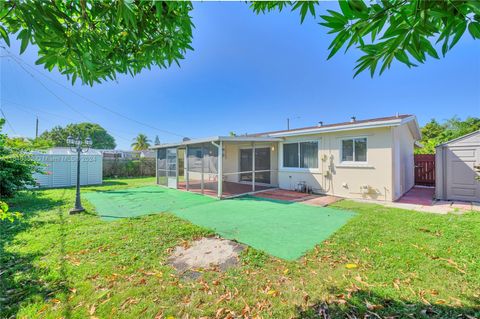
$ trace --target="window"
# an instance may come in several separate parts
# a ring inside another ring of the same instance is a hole
[[[298,143],[290,143],[288,144],[284,144],[283,147],[283,166],[286,167],[298,167],[299,162],[298,153]]]
[[[342,140],[342,162],[367,162],[367,138],[354,138],[352,139],[348,139]]]
[[[310,142],[305,142],[289,143],[283,144],[283,167],[290,168],[318,168],[318,142],[314,141],[308,141]]]

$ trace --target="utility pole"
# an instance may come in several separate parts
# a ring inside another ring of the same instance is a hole
[[[39,122],[38,115],[36,118],[36,125],[35,136],[36,140],[38,138],[38,134]]]

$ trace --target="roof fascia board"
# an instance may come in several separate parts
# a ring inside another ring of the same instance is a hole
[[[282,137],[303,135],[319,133],[324,133],[340,131],[353,130],[375,128],[395,126],[398,126],[402,124],[402,120],[400,119],[393,120],[378,122],[368,123],[352,124],[335,127],[330,127],[332,128],[326,127],[324,128],[320,127],[312,129],[302,130],[287,132],[267,134],[267,136],[278,137]]]
[[[198,139],[194,139],[178,143],[173,143],[163,144],[151,147],[150,149],[170,148],[189,145],[195,144],[199,144],[213,142],[224,141],[229,142],[227,141],[234,142],[278,142],[284,140],[280,138],[268,137],[253,137],[231,136],[214,136],[212,137],[202,138]]]
[[[476,134],[480,133],[480,130],[479,130],[472,132],[465,135],[459,137],[446,142],[438,145],[435,147],[442,147],[447,145],[453,142],[457,142],[464,139],[472,136]]]

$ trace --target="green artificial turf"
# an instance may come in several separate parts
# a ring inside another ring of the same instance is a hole
[[[148,186],[143,187],[105,191],[88,192],[82,196],[95,205],[97,212],[104,221],[116,220],[122,218],[135,217],[163,212],[168,212],[189,207],[197,207],[200,205],[216,202],[216,199],[198,194],[189,193],[157,186]]]
[[[108,220],[150,214],[158,212],[170,212],[197,225],[212,229],[222,237],[235,240],[266,252],[274,256],[288,260],[295,260],[319,243],[326,239],[347,222],[354,214],[348,211],[331,208],[310,206],[302,204],[275,200],[261,199],[251,196],[227,200],[218,200],[197,194],[159,187],[145,187],[111,191],[86,193],[85,197],[95,206],[97,211],[103,219]]]

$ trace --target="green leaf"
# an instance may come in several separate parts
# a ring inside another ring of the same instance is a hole
[[[358,69],[355,73],[353,77],[354,78],[368,67],[369,67],[370,63],[369,59],[365,60],[356,66],[355,68]]]
[[[350,35],[348,31],[341,31],[332,42],[329,47],[330,50],[331,48],[331,52],[327,58],[328,61],[331,57],[333,57],[349,38]]]
[[[4,40],[8,46],[10,46],[10,42],[7,31],[6,31],[2,25],[0,25],[0,34],[1,36]]]
[[[474,39],[480,39],[480,23],[478,22],[470,22],[468,26],[468,29],[471,35]]]
[[[420,45],[422,50],[426,51],[429,55],[437,59],[439,59],[439,58],[438,54],[435,49],[430,42],[426,39],[422,37],[420,40],[421,44]]]
[[[351,9],[347,0],[339,0],[339,5],[341,10],[346,18],[350,19],[354,18],[354,15]]]
[[[463,35],[467,27],[467,22],[465,21],[463,21],[457,25],[454,30],[455,31],[455,35],[450,45],[449,49],[452,49],[454,45],[458,42]]]
[[[362,1],[364,0],[349,0],[350,9],[351,8],[353,13],[356,17],[364,19],[368,18],[368,9],[367,5]]]
[[[395,58],[399,61],[405,64],[409,67],[412,65],[409,59],[407,54],[404,51],[400,50],[395,53]]]
[[[28,29],[22,29],[19,34],[17,38],[17,39],[21,39],[20,54],[22,54],[26,49],[28,45],[30,38],[30,33]]]

